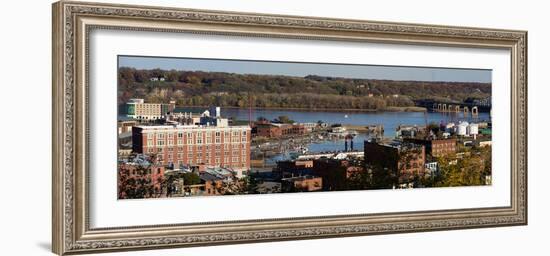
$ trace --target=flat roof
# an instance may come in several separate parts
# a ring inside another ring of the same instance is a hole
[[[248,130],[252,129],[247,125],[233,126],[227,126],[221,127],[217,126],[195,125],[141,125],[137,126],[133,126],[139,128],[140,128],[147,131],[153,131],[158,130],[162,131],[179,130],[208,130],[225,129],[229,130],[234,129],[240,129],[240,130],[244,129]]]

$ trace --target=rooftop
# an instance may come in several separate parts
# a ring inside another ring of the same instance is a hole
[[[146,124],[137,126],[134,127],[140,128],[144,130],[167,130],[165,131],[174,130],[195,130],[193,129],[200,130],[209,129],[213,130],[220,129],[251,129],[250,126],[246,125],[241,125],[222,127],[203,125],[191,125],[171,124]]]
[[[287,178],[283,178],[280,180],[285,181],[302,181],[308,179],[310,179],[319,178],[319,177],[311,175],[306,175],[302,176],[292,177]]]

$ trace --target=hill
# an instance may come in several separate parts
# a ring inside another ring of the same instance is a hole
[[[186,106],[202,106],[217,105],[225,107],[248,107],[251,99],[254,107],[263,108],[289,108],[334,109],[381,110],[390,108],[414,106],[413,99],[443,99],[461,102],[468,98],[483,98],[491,95],[491,83],[401,81],[389,80],[361,79],[315,76],[298,77],[290,76],[243,74],[212,72],[163,70],[158,69],[150,70],[140,70],[124,67],[120,67],[118,75],[118,99],[120,104],[131,98],[144,98],[148,102],[166,102],[170,100],[177,100],[177,105]],[[151,81],[161,77],[165,81]]]

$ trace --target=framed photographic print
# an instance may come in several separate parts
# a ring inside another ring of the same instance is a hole
[[[259,14],[62,1],[53,6],[53,252],[60,254],[223,244],[503,226],[527,224],[527,31],[520,31]]]

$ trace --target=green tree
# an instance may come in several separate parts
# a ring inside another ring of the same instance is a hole
[[[184,180],[184,184],[187,185],[193,185],[200,184],[201,182],[199,175],[196,174],[191,172],[192,173],[184,173],[182,176]]]
[[[291,123],[289,124],[295,123],[295,121],[291,119],[287,116],[283,115],[284,116],[278,116],[277,120],[275,121],[282,123]]]

